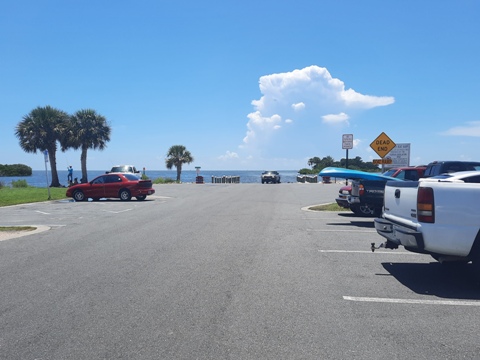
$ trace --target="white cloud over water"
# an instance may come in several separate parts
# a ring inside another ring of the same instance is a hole
[[[226,151],[226,153],[225,154],[218,157],[219,160],[226,160],[233,159],[237,159],[239,158],[238,153],[234,152]]]
[[[321,119],[324,126],[349,126],[350,112],[358,112],[377,107],[391,105],[396,101],[392,96],[382,96],[364,95],[350,88],[346,89],[344,82],[337,78],[333,78],[327,69],[319,66],[310,66],[305,68],[294,70],[290,72],[267,75],[260,77],[259,82],[260,91],[262,95],[260,99],[252,101],[254,111],[247,115],[247,131],[243,141],[244,147],[255,143],[262,142],[272,136],[276,130],[280,130],[286,124],[292,125],[300,122],[307,123],[318,123]]]

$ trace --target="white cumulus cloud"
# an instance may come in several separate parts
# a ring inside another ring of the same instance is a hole
[[[470,121],[472,122],[467,122],[466,125],[453,127],[441,133],[442,135],[453,136],[463,136],[480,137],[480,121]]]
[[[322,116],[323,122],[325,123],[329,123],[334,124],[343,123],[348,125],[349,123],[348,121],[349,117],[346,113],[342,112],[343,113],[335,114],[331,114]]]
[[[239,157],[239,155],[235,152],[226,151],[226,153],[225,154],[218,157],[218,159],[223,160],[234,159],[238,159]]]
[[[299,124],[296,130],[303,129],[307,132],[312,130],[308,128],[309,124],[318,123],[318,119],[323,119],[323,126],[340,125],[349,126],[350,111],[359,111],[392,104],[396,100],[390,96],[382,96],[364,95],[350,88],[345,88],[344,82],[337,78],[333,78],[326,68],[313,65],[302,69],[297,69],[290,72],[280,73],[262,76],[259,80],[259,86],[262,96],[257,100],[252,100],[253,112],[247,115],[248,119],[246,135],[243,140],[244,145],[258,143],[267,146],[265,139],[268,139],[274,130],[284,131],[282,127],[282,119],[289,119],[284,122]]]
[[[292,104],[291,107],[296,111],[300,111],[304,109],[305,108],[305,104],[302,102],[298,102],[300,103]]]

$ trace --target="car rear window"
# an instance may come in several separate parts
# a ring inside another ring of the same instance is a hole
[[[126,173],[128,174],[123,174],[125,178],[126,178],[131,181],[139,180],[139,177],[133,174],[130,174]]]

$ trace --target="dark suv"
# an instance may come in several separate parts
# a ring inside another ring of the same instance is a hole
[[[280,183],[280,174],[276,171],[266,171],[261,174],[261,180],[262,184],[267,183]]]
[[[423,177],[430,177],[446,173],[451,173],[459,171],[471,171],[480,170],[480,162],[466,161],[435,161],[428,164],[425,170]]]

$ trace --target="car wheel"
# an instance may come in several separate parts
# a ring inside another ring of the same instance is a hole
[[[138,195],[140,196],[136,196],[136,198],[138,201],[142,201],[146,199],[146,195]]]
[[[351,205],[350,208],[353,213],[359,216],[373,216],[375,213],[375,208],[373,208],[365,204],[354,204],[356,205]]]
[[[84,201],[86,199],[84,194],[83,191],[79,190],[78,190],[74,192],[73,197],[75,201]]]
[[[129,201],[131,199],[131,195],[128,189],[123,189],[119,191],[119,196],[122,201]]]

